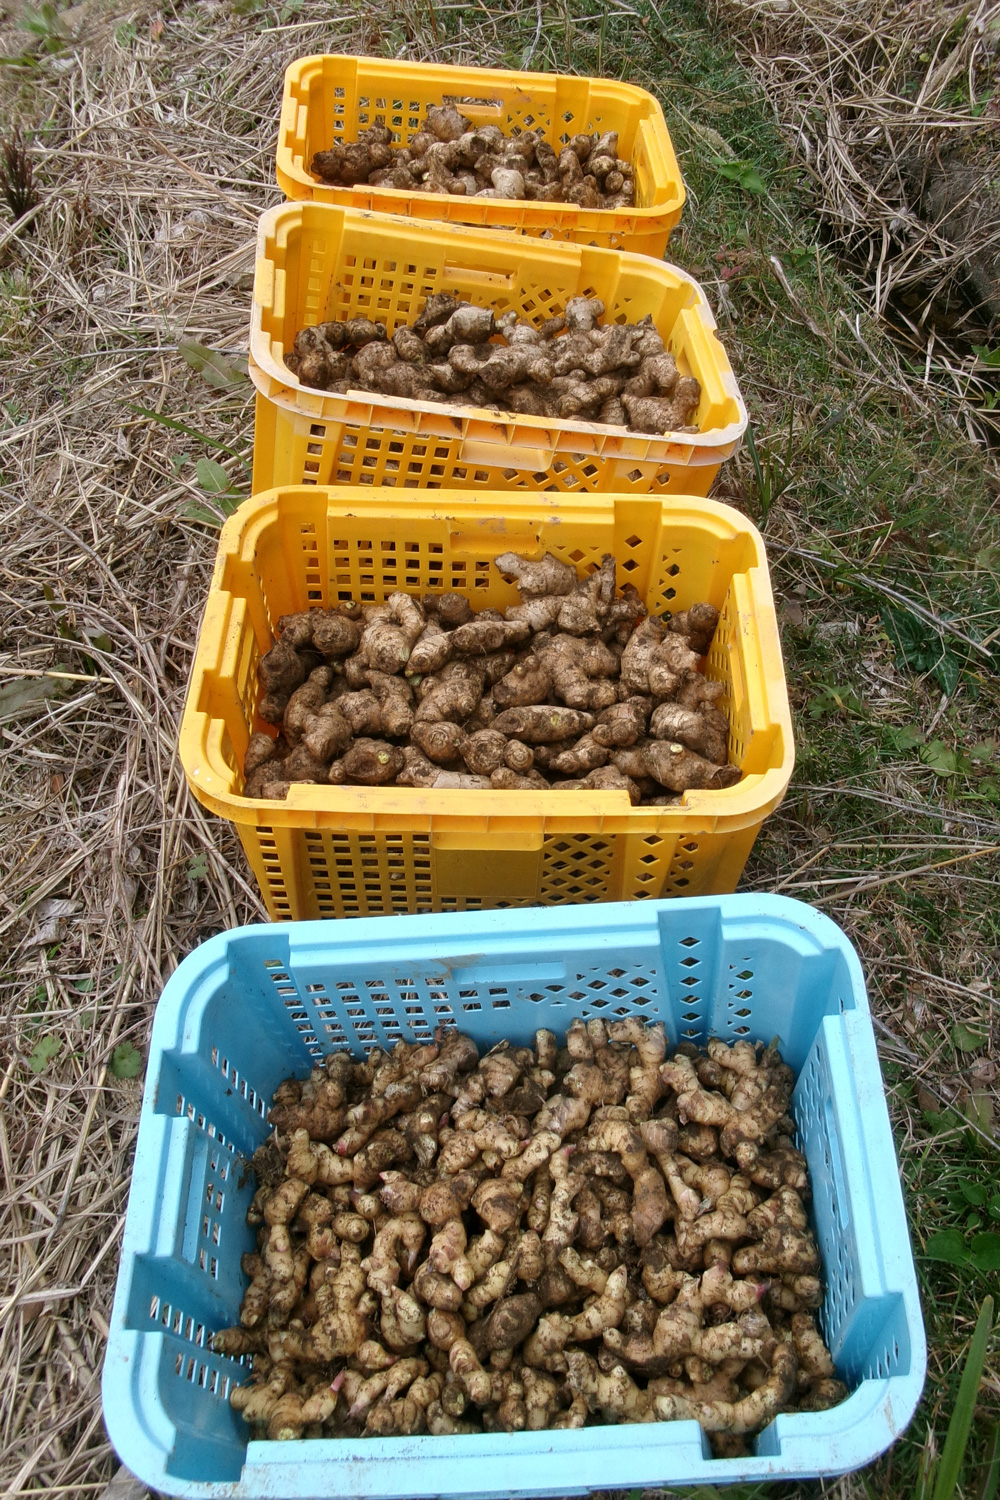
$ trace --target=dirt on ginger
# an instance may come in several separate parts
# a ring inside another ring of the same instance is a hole
[[[353,142],[336,144],[313,155],[311,171],[320,181],[335,186],[371,185],[415,193],[441,193],[456,196],[574,204],[582,208],[613,210],[633,207],[636,199],[633,164],[619,157],[619,133],[576,134],[556,151],[539,131],[506,134],[496,125],[476,126],[452,105],[430,105],[420,127],[405,147],[394,144],[393,134],[381,116]]]
[[[501,1043],[481,1059],[470,1037],[442,1028],[431,1043],[405,1043],[355,1062],[347,1052],[331,1053],[304,1079],[289,1078],[278,1087],[268,1119],[275,1133],[255,1157],[260,1184],[247,1215],[257,1246],[241,1260],[247,1282],[238,1325],[213,1335],[215,1352],[251,1360],[251,1378],[229,1397],[255,1438],[351,1437],[557,1429],[598,1423],[695,1419],[720,1457],[749,1453],[748,1441],[780,1412],[825,1410],[847,1397],[814,1319],[823,1297],[818,1250],[808,1217],[809,1179],[788,1112],[794,1079],[773,1046],[712,1040],[704,1053],[686,1041],[670,1049],[663,1024],[632,1017],[616,1022],[574,1020],[561,1048],[552,1032],[537,1031],[533,1047]]]
[[[397,325],[390,339],[384,326],[362,318],[322,323],[299,330],[283,361],[304,385],[332,392],[375,391],[391,397],[513,412],[524,415],[609,425],[652,434],[699,432],[695,416],[701,401],[701,385],[693,375],[682,375],[649,315],[637,323],[600,323],[606,307],[598,297],[570,298],[563,313],[538,325],[520,319],[512,308],[498,315],[445,294],[432,295],[413,325]]]
[[[720,616],[713,605],[700,602],[670,619],[650,616],[633,586],[617,587],[615,559],[609,555],[584,577],[551,554],[532,560],[507,552],[495,560],[500,573],[516,582],[522,601],[505,609],[473,612],[464,596],[452,593],[415,598],[397,590],[383,604],[360,606],[352,601],[278,618],[276,643],[259,661],[259,718],[279,732],[253,732],[244,760],[244,796],[280,800],[294,783],[478,790],[619,790],[633,802],[669,803],[692,789],[721,789],[738,783],[741,771],[729,763],[729,724],[720,703],[725,689],[701,670]]]

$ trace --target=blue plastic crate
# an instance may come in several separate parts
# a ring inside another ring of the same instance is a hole
[[[863,977],[855,951],[835,924],[803,904],[774,896],[735,895],[689,900],[258,926],[217,935],[187,958],[167,984],[156,1012],[123,1249],[103,1379],[104,1412],[109,1434],[125,1465],[155,1489],[170,1495],[244,1497],[508,1497],[582,1494],[590,1490],[831,1475],[863,1466],[887,1448],[911,1419],[925,1378],[926,1348],[911,1251]],[[212,1332],[237,1321],[243,1286],[239,1255],[254,1244],[244,1216],[254,1189],[244,1163],[267,1135],[266,1104],[281,1078],[308,1073],[313,1058],[346,1044],[356,1051],[430,1036],[437,1024],[455,1022],[485,1047],[503,1038],[526,1044],[541,1025],[563,1035],[573,1018],[629,1016],[665,1020],[670,1037],[778,1039],[798,1078],[792,1109],[812,1176],[815,1221],[828,1290],[819,1321],[851,1397],[831,1412],[779,1416],[757,1439],[753,1458],[715,1459],[694,1421],[471,1436],[247,1443],[246,1427],[227,1402],[229,1388],[248,1376],[242,1362],[209,1352]]]

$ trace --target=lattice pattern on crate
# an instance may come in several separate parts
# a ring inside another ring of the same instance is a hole
[[[313,484],[350,484],[403,489],[480,488],[557,493],[588,492],[657,493],[680,487],[676,477],[661,468],[659,461],[605,459],[598,455],[559,455],[547,471],[537,473],[496,465],[471,464],[462,459],[463,440],[373,428],[361,432],[344,424],[309,423],[309,442],[294,446],[305,453],[290,482]]]
[[[905,1321],[902,1315],[902,1299],[898,1298],[897,1326],[887,1328],[885,1342],[875,1345],[868,1360],[862,1366],[861,1379],[881,1379],[896,1373],[902,1368],[900,1337],[905,1337]]]
[[[325,606],[338,600],[380,602],[390,593],[399,589],[418,594],[434,590],[484,594],[473,603],[479,608],[491,605],[502,608],[520,598],[514,586],[505,582],[493,564],[494,546],[486,557],[475,557],[470,550],[454,553],[446,548],[450,532],[442,522],[438,540],[425,536],[399,542],[398,522],[387,513],[385,521],[367,520],[364,535],[328,538],[328,578],[319,573],[316,527],[311,523],[302,523],[297,587],[307,606]],[[574,529],[574,542],[562,544],[557,526],[545,534],[545,547],[562,560],[571,563],[582,576],[598,568],[611,540],[603,523],[589,529],[582,523]],[[621,568],[622,582],[643,565],[633,557],[626,557]],[[628,548],[642,548],[642,539],[634,535],[625,541]],[[254,642],[254,676],[259,655]],[[249,704],[248,691],[242,691],[241,700]]]
[[[479,896],[433,896],[433,858],[429,835],[407,833],[371,835],[311,831],[303,831],[312,897],[311,914],[322,918],[441,911],[477,910],[489,906],[516,906],[533,904],[530,900],[493,902]]]
[[[664,980],[660,966],[631,963],[627,968],[596,965],[577,971],[565,981],[546,983],[537,990],[525,993],[524,985],[519,987],[523,997],[536,1003],[544,1001],[548,1007],[560,1008],[567,1007],[583,1019],[600,1018],[610,1022],[636,1013],[643,1014],[662,998]],[[558,1024],[563,1028],[569,1027],[571,1015]],[[512,986],[511,994],[519,992]]]
[[[276,413],[279,431],[287,435],[289,456],[287,472],[274,473],[272,482],[305,485],[356,484],[386,488],[423,489],[460,488],[562,493],[660,494],[669,491],[698,495],[706,493],[715,474],[711,466],[693,466],[684,471],[683,480],[660,465],[662,461],[565,454],[557,456],[549,469],[537,473],[493,465],[471,464],[462,460],[462,442],[423,434],[374,428],[362,431],[341,423],[307,422],[280,409]]]
[[[220,1249],[224,1219],[225,1188],[234,1168],[236,1156],[235,1148],[210,1124],[207,1130],[208,1141],[199,1142],[192,1161],[192,1182],[196,1180],[199,1163],[204,1174],[204,1186],[198,1202],[193,1203],[189,1214],[186,1245],[197,1268],[215,1281],[218,1277]],[[239,1092],[263,1119],[266,1114],[266,1104],[244,1080],[239,1080],[235,1068],[223,1068],[217,1059],[217,1049],[212,1047],[212,1058],[227,1079],[234,1092]]]
[[[667,867],[676,841],[674,837],[655,834],[629,837],[625,851],[626,869],[621,896],[626,899],[642,899],[661,895]]]
[[[505,594],[504,603],[516,603],[516,592],[501,581],[489,559],[446,553],[443,541],[425,538],[405,541],[397,540],[398,522],[387,517],[384,525],[373,524],[369,536],[330,538],[330,600],[354,598],[364,603],[381,601],[396,589],[416,593],[453,590],[468,594],[488,591]],[[486,607],[486,597],[475,601],[475,607]],[[447,531],[442,526],[441,537],[447,539]]]
[[[680,1035],[690,1040],[699,1041],[706,1036],[708,1015],[712,997],[705,989],[706,979],[711,979],[711,972],[706,976],[705,969],[704,941],[700,938],[690,935],[679,940],[677,945],[680,956],[677,960],[678,968],[682,971],[682,976],[673,988],[678,1005],[683,1007],[678,1015],[678,1028]]]
[[[727,982],[727,1010],[729,1018],[725,1030],[726,1039],[731,1041],[751,1035],[751,1027],[748,1023],[752,1017],[755,979],[754,962],[748,955],[729,963],[729,978]]]
[[[430,835],[389,832],[377,835],[306,830],[303,836],[318,916],[372,915],[431,910],[432,884]]]
[[[563,978],[553,979],[547,961],[518,965],[518,980],[505,980],[501,969],[477,977],[473,968],[456,970],[417,963],[396,974],[390,966],[376,974],[339,966],[335,977],[318,981],[292,977],[295,993],[283,1000],[309,1054],[317,1057],[346,1046],[353,1050],[390,1049],[399,1039],[429,1041],[440,1027],[475,1025],[469,1018],[489,1013],[510,1011],[525,999],[549,1010],[570,1012],[563,1017],[550,1018],[561,1035],[574,1015],[612,1020],[636,1013],[651,1014],[663,992],[663,976],[659,965],[625,960],[622,966],[608,967],[607,963],[578,968]],[[264,962],[268,974],[276,967],[275,962]]]
[[[204,1187],[193,1204],[186,1223],[183,1253],[188,1262],[213,1280],[218,1279],[219,1258],[226,1190],[224,1185],[230,1180],[236,1157],[236,1148],[210,1118],[180,1091],[176,1096],[175,1115],[187,1117],[199,1131],[192,1157],[192,1182],[200,1169],[204,1175]],[[215,1047],[212,1047],[212,1063],[222,1071],[232,1091],[241,1094],[263,1119],[266,1114],[266,1104],[233,1069],[221,1066]]]
[[[253,629],[244,632],[240,640],[235,673],[235,688],[240,701],[248,711],[248,722],[251,722],[260,692],[257,676],[257,669],[260,653]]]
[[[546,904],[590,902],[609,899],[609,889],[615,850],[615,838],[584,834],[558,834],[545,840],[542,848],[543,866],[539,899]]]
[[[477,305],[490,305],[498,316],[512,308],[520,319],[538,325],[562,313],[571,297],[600,295],[593,285],[580,286],[576,267],[570,262],[562,269],[563,281],[557,279],[555,267],[526,260],[519,265],[513,287],[508,267],[498,267],[493,284],[484,289],[481,267],[473,267],[468,274],[442,253],[437,264],[430,255],[418,260],[400,259],[395,237],[387,242],[384,254],[375,248],[389,238],[370,230],[367,250],[353,250],[349,238],[337,266],[331,267],[328,248],[317,240],[306,263],[307,241],[303,246],[303,263],[299,268],[302,320],[308,324],[363,315],[385,324],[390,334],[402,323],[412,322],[422,310],[429,296],[448,291]],[[621,290],[612,302],[606,291],[604,323],[638,321],[647,313],[648,297]],[[686,369],[686,361],[669,332],[665,342]],[[274,335],[281,337],[284,330],[278,325]]]
[[[854,1247],[856,1234],[849,1221],[849,1204],[838,1144],[830,1138],[833,1128],[832,1085],[822,1040],[817,1038],[799,1075],[793,1100],[793,1111],[801,1138],[797,1143],[808,1156],[813,1179],[817,1238],[821,1253],[827,1293],[817,1321],[830,1348],[835,1352],[860,1300]],[[826,1190],[820,1191],[815,1179],[822,1175]]]
[[[149,1299],[148,1318],[139,1325],[154,1333],[162,1332],[172,1349],[173,1359],[167,1365],[178,1379],[198,1386],[209,1395],[216,1395],[221,1402],[227,1401],[232,1386],[240,1383],[246,1372],[239,1367],[249,1364],[248,1356],[237,1359],[212,1355],[210,1342],[214,1332],[182,1309],[154,1294]]]
[[[360,92],[350,101],[343,86],[333,88],[333,139],[349,141],[379,118],[389,126],[397,143],[405,146],[421,128],[429,105],[453,104],[476,125],[495,122],[508,135],[530,131],[561,147],[576,133],[598,134],[621,127],[621,109],[588,98],[586,108],[564,106],[561,87],[546,90],[548,97],[539,94],[526,99],[520,90],[510,101],[501,97],[474,97],[462,94],[446,93],[414,84],[404,89]],[[317,79],[311,104],[318,111],[322,81]],[[311,149],[323,149],[314,142]]]
[[[251,839],[260,860],[260,876],[270,898],[270,907],[276,919],[291,918],[292,912],[282,861],[282,852],[279,848],[275,829],[263,826],[253,831],[248,830],[245,836]],[[282,844],[290,853],[291,841],[287,833],[282,830],[281,837]]]
[[[691,894],[690,889],[693,880],[697,879],[696,873],[700,864],[704,864],[704,855],[700,862],[696,857],[705,840],[695,835],[689,836],[685,835],[676,845],[665,879],[663,894]]]

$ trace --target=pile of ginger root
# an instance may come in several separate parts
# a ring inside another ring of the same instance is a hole
[[[260,718],[281,728],[277,737],[259,730],[250,737],[244,760],[244,796],[280,800],[294,782],[482,790],[620,790],[634,803],[673,803],[685,790],[726,788],[740,781],[741,771],[728,763],[728,722],[719,702],[725,688],[700,670],[720,616],[714,606],[701,602],[667,620],[648,614],[634,586],[617,589],[615,558],[606,554],[599,568],[584,577],[550,553],[535,561],[506,552],[494,560],[499,572],[516,582],[522,601],[502,612],[489,608],[474,612],[463,594],[425,595],[421,601],[399,590],[379,605],[346,604],[279,617],[276,644],[259,660]]]
[[[453,105],[428,106],[422,126],[405,147],[393,145],[393,134],[381,117],[354,142],[337,144],[314,155],[310,171],[324,183],[337,186],[365,184],[419,193],[570,204],[589,209],[622,209],[635,205],[634,171],[630,163],[618,158],[619,133],[575,134],[558,152],[537,133],[524,132],[507,136],[497,125],[476,126]]]
[[[385,325],[360,316],[301,328],[283,362],[306,386],[334,392],[375,391],[392,397],[513,412],[522,415],[594,422],[654,434],[699,432],[691,422],[701,400],[701,383],[692,375],[680,375],[675,359],[648,315],[638,323],[598,323],[606,309],[599,297],[570,298],[564,312],[538,325],[520,319],[512,308],[497,317],[492,309],[467,304],[449,293],[432,294],[414,323],[398,325],[389,339]]]
[[[707,1433],[716,1456],[745,1455],[748,1439],[781,1412],[825,1410],[847,1396],[813,1319],[822,1299],[819,1254],[807,1217],[808,1175],[787,1113],[794,1079],[773,1045],[710,1040],[705,1051],[681,1042],[670,1057],[664,1026],[631,1017],[615,1022],[573,1020],[562,1048],[551,1031],[537,1031],[533,1047],[501,1044],[481,1058],[468,1035],[440,1030],[431,1044],[400,1042],[357,1063],[344,1051],[329,1054],[304,1081],[289,1079],[276,1089],[269,1119],[275,1133],[252,1158],[260,1183],[246,1220],[257,1229],[257,1250],[242,1256],[247,1285],[238,1326],[214,1334],[215,1352],[251,1358],[252,1379],[231,1391],[230,1401],[259,1438],[390,1436],[575,1428],[591,1423],[695,1419]]]

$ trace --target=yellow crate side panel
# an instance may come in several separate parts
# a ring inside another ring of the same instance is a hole
[[[540,467],[512,467],[512,461],[525,455],[507,450],[504,462],[497,463],[495,450],[470,451],[472,446],[461,438],[449,439],[377,428],[355,428],[339,422],[315,420],[290,411],[257,394],[252,488],[255,493],[286,485],[364,485],[379,489],[439,490],[452,488],[561,494],[588,493],[681,494],[706,497],[720,464],[672,464],[661,460],[607,459],[594,454],[560,454],[546,467],[544,453],[535,456]]]
[[[489,469],[521,485],[543,487],[556,464],[596,468],[587,488],[604,488],[609,475],[630,484],[629,474],[661,486],[670,472],[718,465],[735,451],[746,425],[745,407],[702,289],[681,271],[647,257],[568,245],[550,245],[502,234],[434,226],[403,226],[401,220],[313,203],[297,203],[268,211],[261,219],[251,335],[250,373],[259,391],[283,411],[308,420],[308,441],[294,456],[297,479],[338,483],[346,470],[355,484],[376,469],[385,477],[397,472],[400,456],[392,439],[411,440],[396,484],[459,483],[477,485],[476,469]],[[691,434],[646,434],[595,423],[501,413],[354,391],[325,393],[302,386],[283,361],[299,329],[333,318],[367,315],[392,330],[421,312],[429,295],[446,291],[538,324],[562,311],[573,296],[598,296],[606,307],[605,322],[651,317],[682,372],[697,377],[703,391]],[[267,481],[266,457],[256,467],[255,486]],[[474,474],[461,479],[456,471],[464,466]],[[701,475],[684,488],[698,491]],[[619,461],[616,468],[601,467],[601,461]]]
[[[426,219],[514,229],[522,233],[661,256],[681,213],[686,190],[659,102],[642,89],[608,80],[451,67],[329,55],[299,59],[286,70],[277,152],[277,180],[289,199],[322,201]],[[319,182],[309,170],[315,152],[354,138],[377,119],[384,119],[399,146],[409,144],[429,105],[455,101],[474,125],[496,124],[507,133],[537,132],[558,151],[574,134],[618,131],[620,155],[634,164],[637,199],[633,209],[587,210],[568,204],[543,204],[406,192],[360,184],[342,188]]]
[[[181,731],[181,756],[190,785],[203,802],[236,822],[272,918],[330,916],[724,892],[733,889],[762,820],[779,800],[791,770],[791,743],[780,653],[761,541],[751,525],[727,507],[684,497],[668,505],[649,497],[507,498],[501,511],[455,492],[383,503],[365,489],[328,491],[298,486],[249,502],[225,526]],[[349,598],[377,604],[398,588],[414,594],[458,590],[480,607],[505,608],[519,597],[492,565],[498,553],[511,548],[534,556],[549,550],[584,576],[610,551],[618,558],[620,582],[631,581],[654,612],[709,598],[722,612],[705,671],[724,684],[732,758],[748,774],[732,793],[692,794],[674,809],[634,808],[616,794],[406,794],[390,789],[298,787],[293,805],[248,802],[241,797],[243,753],[257,721],[257,665],[280,615]]]
[[[298,920],[581,903],[726,893],[735,887],[758,830],[754,828],[732,837],[706,834],[614,835],[557,834],[545,839],[539,852],[516,851],[505,858],[483,850],[436,851],[428,834],[365,835],[309,830],[290,832],[266,827],[240,834],[272,920]]]

